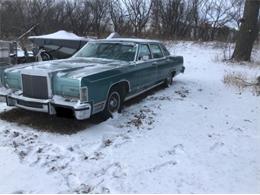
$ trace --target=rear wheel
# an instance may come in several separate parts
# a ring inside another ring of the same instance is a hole
[[[173,74],[171,73],[170,72],[164,82],[164,86],[167,87],[171,86],[173,82]]]

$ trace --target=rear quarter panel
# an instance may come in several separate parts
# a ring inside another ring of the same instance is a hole
[[[176,74],[175,75],[175,76],[180,73],[183,67],[184,61],[183,57],[181,56],[171,56],[167,57],[169,58],[171,68],[173,69],[171,70],[174,70]]]

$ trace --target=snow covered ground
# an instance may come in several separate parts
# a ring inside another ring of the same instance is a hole
[[[183,55],[185,60],[186,73],[175,78],[174,85],[169,88],[158,89],[144,98],[126,106],[122,114],[116,115],[113,119],[97,124],[85,123],[86,127],[82,130],[71,135],[53,133],[19,123],[19,117],[27,118],[19,114],[12,123],[0,118],[0,193],[75,193],[178,193],[260,193],[260,96],[256,96],[248,89],[242,92],[235,88],[224,84],[223,79],[225,74],[240,71],[252,77],[260,75],[260,68],[240,65],[229,65],[217,60],[222,51],[211,44],[194,44],[190,42],[167,45],[173,54]],[[1,118],[13,111],[0,102]],[[57,118],[51,118],[48,122],[55,122]],[[254,57],[260,59],[259,53]],[[37,118],[37,113],[33,117]]]

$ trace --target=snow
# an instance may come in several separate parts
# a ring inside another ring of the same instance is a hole
[[[23,193],[23,190],[13,191],[14,185],[16,189],[31,189],[26,192],[43,193],[50,193],[49,189],[52,189],[59,185],[59,184],[52,175],[48,175],[44,170],[39,169],[35,167],[28,167],[27,165],[23,165],[18,158],[12,151],[9,147],[0,147],[0,158],[5,160],[0,162],[0,170],[1,174],[0,181],[0,185],[1,193],[10,193],[10,191],[14,193]],[[43,180],[45,182],[39,182],[39,180]],[[28,182],[20,182],[22,181],[30,181]],[[6,169],[7,165],[10,168]]]
[[[25,53],[22,49],[18,49],[20,50],[17,50],[17,57],[25,57]],[[28,55],[29,57],[33,57],[34,56],[32,51],[28,51]]]
[[[0,119],[0,173],[0,189],[1,193],[21,192],[26,193],[128,193],[260,193],[260,120],[260,97],[253,94],[249,89],[242,92],[232,86],[226,86],[223,82],[224,73],[241,71],[253,77],[260,74],[260,68],[240,65],[232,65],[216,60],[216,56],[221,54],[221,50],[210,44],[196,44],[191,42],[167,43],[173,55],[184,55],[186,70],[185,74],[176,77],[173,85],[169,88],[155,90],[146,97],[126,106],[121,114],[116,114],[114,118],[97,124],[88,123],[85,129],[71,135],[46,132],[40,129]],[[0,114],[4,115],[11,111],[4,103],[0,103]],[[55,122],[55,117],[51,121]]]
[[[0,96],[3,95],[1,96],[5,96],[11,92],[11,89],[8,89],[0,85]]]
[[[36,36],[30,36],[29,39],[52,39],[69,40],[87,40],[87,38],[81,37],[76,35],[76,34],[69,32],[63,31],[65,30],[61,30],[59,31],[58,31],[54,33],[46,35]]]

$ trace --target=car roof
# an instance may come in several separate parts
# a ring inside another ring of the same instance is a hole
[[[127,42],[142,43],[160,43],[160,41],[154,40],[145,39],[129,38],[113,38],[109,39],[105,39],[95,40],[97,41],[112,42]]]

